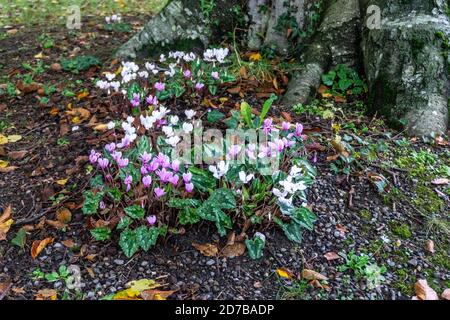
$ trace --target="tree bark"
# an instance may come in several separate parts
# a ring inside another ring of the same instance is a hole
[[[368,29],[365,25],[363,30],[362,51],[364,58],[364,65],[369,86],[369,106],[372,111],[386,116],[391,125],[401,127],[405,126],[410,134],[422,136],[445,133],[448,125],[448,100],[450,95],[449,74],[449,61],[448,41],[450,34],[450,21],[444,10],[444,1],[423,0],[393,3],[386,0],[369,0],[362,4],[363,13],[371,5],[375,5],[381,8],[381,29]]]
[[[430,133],[445,133],[448,125],[449,67],[449,48],[450,24],[448,15],[448,0],[419,0],[402,1],[382,0],[324,0],[325,8],[321,22],[313,37],[307,42],[300,59],[305,67],[293,75],[283,101],[288,106],[307,102],[321,83],[321,75],[337,64],[343,64],[366,71],[369,90],[369,106],[371,111],[385,115],[392,125],[405,126],[411,135],[426,135]],[[241,0],[214,0],[215,7],[211,17],[205,15],[197,0],[172,0],[161,13],[149,21],[143,29],[118,50],[117,56],[122,59],[135,57],[145,47],[176,45],[182,51],[186,45],[179,46],[180,42],[190,42],[192,46],[207,47],[212,39],[234,29],[232,9],[234,5],[241,4]],[[279,20],[288,17],[295,21],[297,27],[303,31],[310,26],[310,14],[315,1],[309,0],[247,0],[247,10],[249,25],[247,43],[250,49],[257,50],[264,46],[276,46],[280,54],[286,54],[291,46],[287,32],[279,29]],[[379,28],[369,28],[368,21],[374,8],[381,8],[381,23]]]

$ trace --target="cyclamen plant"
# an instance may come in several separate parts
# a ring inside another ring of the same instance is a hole
[[[161,55],[158,62],[146,62],[143,68],[132,62],[122,62],[120,73],[106,73],[105,79],[97,82],[98,87],[109,92],[122,92],[124,97],[129,101],[129,105],[135,115],[150,106],[157,106],[159,101],[165,101],[171,98],[179,98],[185,94],[193,98],[199,98],[208,93],[215,95],[220,85],[226,83],[236,81],[235,77],[227,71],[226,65],[229,49],[225,48],[218,49],[208,49],[200,56],[192,52],[188,53],[177,51],[170,52],[167,56]]]
[[[276,223],[290,240],[301,243],[303,229],[312,230],[315,217],[306,204],[306,190],[313,182],[316,170],[308,163],[304,142],[307,137],[303,133],[303,125],[285,122],[277,123],[274,119],[265,117],[276,97],[272,97],[264,103],[260,116],[256,117],[247,103],[242,103],[240,112],[233,110],[228,118],[217,109],[206,114],[208,124],[221,125],[233,130],[232,138],[198,145],[184,144],[186,137],[193,135],[204,142],[206,134],[199,133],[203,115],[196,119],[197,111],[185,110],[183,115],[172,115],[172,111],[162,105],[157,93],[167,91],[167,84],[159,79],[147,88],[157,92],[146,97],[147,109],[134,117],[130,116],[123,122],[111,122],[108,126],[116,139],[105,145],[103,150],[92,150],[89,155],[90,162],[95,171],[91,183],[91,188],[84,193],[85,201],[82,210],[87,215],[96,215],[100,218],[93,222],[91,233],[98,241],[110,239],[113,229],[121,232],[119,243],[126,256],[131,257],[140,249],[147,251],[155,244],[160,236],[165,236],[167,232],[178,233],[182,225],[192,225],[204,220],[214,222],[220,235],[224,236],[235,227],[241,227],[242,233],[259,230]],[[252,240],[245,241],[251,258],[260,258],[265,242],[265,236],[257,232]],[[204,56],[207,62],[220,63],[225,59],[223,51],[207,51]],[[247,136],[240,142],[235,141],[239,131],[249,130],[260,136],[259,143]],[[142,95],[134,93],[130,101],[142,107]],[[215,158],[214,164],[197,161],[196,154],[200,151],[200,160]],[[173,150],[183,149],[182,157]],[[183,77],[193,76],[184,70]],[[211,135],[218,136],[217,130]],[[139,70],[133,67],[134,73]]]

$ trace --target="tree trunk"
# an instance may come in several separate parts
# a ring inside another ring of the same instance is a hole
[[[444,10],[444,1],[439,0],[401,1],[395,4],[386,0],[369,0],[362,5],[363,13],[371,5],[375,5],[381,8],[381,29],[374,29],[364,28],[363,34],[362,49],[366,74],[369,86],[369,105],[372,111],[385,115],[391,124],[400,127],[405,125],[410,134],[423,136],[435,133],[441,134],[446,132],[448,122],[449,76],[449,53],[448,41],[450,34],[450,21]]]
[[[450,25],[447,4],[442,0],[420,0],[402,1],[380,0],[248,0],[246,6],[249,23],[247,42],[249,49],[257,50],[264,46],[276,46],[280,54],[286,54],[292,46],[289,32],[279,26],[287,23],[306,33],[311,29],[312,12],[316,3],[325,4],[320,25],[311,38],[303,41],[303,52],[300,58],[304,66],[302,70],[293,75],[283,101],[287,105],[307,102],[320,84],[322,74],[337,64],[345,64],[352,67],[365,69],[369,88],[369,110],[385,115],[391,124],[405,126],[412,135],[425,135],[431,133],[445,133],[448,123],[449,71],[449,47]],[[197,0],[172,0],[161,13],[150,20],[142,30],[119,49],[117,56],[121,58],[133,58],[146,47],[175,45],[180,51],[187,48],[179,43],[188,42],[192,46],[206,47],[215,38],[233,30],[235,25],[232,10],[236,4],[241,5],[242,1],[216,0],[208,2],[215,4],[211,11],[205,12]],[[381,16],[380,25],[372,24],[379,8]]]

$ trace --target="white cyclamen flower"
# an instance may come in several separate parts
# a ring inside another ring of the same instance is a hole
[[[170,123],[173,125],[177,125],[179,121],[179,117],[177,116],[174,116],[170,117]]]
[[[223,160],[216,165],[218,166],[212,166],[214,165],[209,166],[209,171],[213,173],[213,176],[217,179],[219,179],[227,173],[229,168],[229,164],[224,162]]]
[[[184,122],[182,127],[184,132],[187,134],[188,134],[193,131],[193,124],[191,123]]]
[[[186,110],[185,113],[186,117],[190,120],[196,115],[196,112],[195,111],[191,109],[192,110]]]
[[[247,184],[248,183],[254,178],[254,174],[245,175],[247,174],[243,171],[242,171],[240,172],[239,173],[239,178],[243,184]]]
[[[177,147],[176,146],[180,141],[181,140],[180,137],[176,136],[173,136],[165,140],[165,142],[173,147]]]
[[[107,128],[110,130],[115,128],[115,123],[113,121],[110,121],[109,123],[108,121]]]

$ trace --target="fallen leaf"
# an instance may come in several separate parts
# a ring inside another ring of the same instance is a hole
[[[224,247],[221,252],[222,255],[228,258],[231,258],[240,256],[244,254],[246,249],[246,247],[244,243],[240,242],[234,242],[233,244],[229,244]]]
[[[202,254],[205,256],[210,257],[216,256],[218,253],[218,249],[216,245],[210,244],[202,244],[192,243],[192,246],[198,250]]]
[[[27,150],[22,150],[18,151],[14,151],[8,152],[8,157],[12,159],[13,160],[19,160],[23,159],[28,152]]]
[[[37,294],[35,294],[35,300],[56,300],[57,298],[57,291],[53,289],[41,289],[43,290],[39,290]]]
[[[61,186],[65,186],[68,181],[67,177],[66,179],[62,179],[54,181],[57,182],[55,183]]]
[[[0,167],[0,173],[9,173],[19,168],[15,166],[10,166],[8,167]]]
[[[289,270],[285,268],[277,268],[277,270],[276,271],[279,276],[286,279],[293,279],[294,277],[293,273]]]
[[[302,272],[302,278],[308,280],[327,280],[329,279],[325,276],[315,271],[308,269],[303,269]]]
[[[329,93],[329,88],[327,86],[323,85],[321,85],[318,89],[318,93],[324,98],[331,98],[333,94]]]
[[[259,52],[255,52],[257,53],[254,53],[249,56],[249,60],[252,61],[258,62],[262,60],[262,56]]]
[[[237,94],[241,91],[241,87],[239,86],[238,86],[231,88],[227,89],[228,92],[232,94]]]
[[[428,285],[427,280],[421,279],[420,279],[414,285],[416,296],[419,300],[439,300],[437,293]]]
[[[51,70],[56,71],[60,71],[62,69],[60,64],[58,63],[52,63],[50,67],[51,67]]]
[[[339,103],[343,103],[347,102],[346,98],[342,96],[338,95],[339,96],[335,96],[335,102]]]
[[[324,253],[324,257],[328,260],[326,261],[331,261],[339,259],[341,259],[341,257],[335,252],[329,252],[325,254]]]
[[[450,300],[450,289],[445,289],[441,296],[442,298],[446,300]]]
[[[0,135],[0,145],[3,145],[8,143],[8,138],[5,136],[1,134]]]
[[[19,141],[23,138],[22,137],[21,135],[9,135],[8,137],[7,135],[8,143],[14,143]]]
[[[23,287],[13,287],[11,290],[16,294],[25,294],[26,292]]]
[[[66,247],[70,249],[74,247],[75,245],[74,241],[72,239],[68,239],[60,242]]]
[[[56,214],[57,220],[62,223],[67,224],[71,221],[72,217],[72,213],[67,208],[63,208],[59,210],[58,211]]]
[[[146,291],[142,291],[140,295],[145,300],[167,300],[167,298],[171,295],[176,292],[175,290],[171,291],[150,290],[144,290]]]
[[[8,167],[9,163],[9,162],[2,160],[0,160],[0,168],[4,168]]]
[[[5,208],[3,213],[0,217],[0,241],[5,240],[6,240],[6,236],[10,228],[14,221],[13,222],[12,215],[12,208],[10,204],[9,206]]]
[[[433,179],[432,184],[437,185],[445,185],[450,184],[450,179],[444,178],[438,178],[434,180]]]
[[[103,132],[108,130],[108,125],[106,124],[99,124],[93,127],[95,128],[92,128],[96,131],[98,131]]]
[[[431,253],[435,253],[434,244],[435,243],[431,240],[427,240],[425,243],[425,250]]]
[[[12,284],[13,283],[9,280],[5,281],[7,282],[0,282],[0,300],[2,300],[7,294],[11,288]]]
[[[32,243],[31,254],[32,258],[35,259],[42,251],[46,246],[54,241],[54,238],[51,238],[49,237],[42,240],[37,240]]]
[[[90,118],[90,114],[89,110],[79,107],[80,108],[75,108],[71,110],[66,111],[66,114],[72,117],[72,123],[76,124],[87,120]]]

